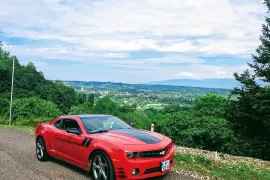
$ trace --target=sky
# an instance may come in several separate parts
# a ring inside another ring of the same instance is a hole
[[[110,81],[114,82],[143,83],[171,79],[233,78],[233,72],[241,72],[248,67],[246,62],[252,62],[251,55],[260,44],[259,37],[261,33],[261,26],[264,22],[267,10],[262,0],[121,0],[0,0],[0,40],[3,44],[4,49],[10,51],[12,55],[16,55],[23,66],[32,61],[39,71],[43,72],[47,79],[56,80]]]

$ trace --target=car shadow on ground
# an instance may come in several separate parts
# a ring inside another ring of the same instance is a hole
[[[81,175],[83,175],[87,178],[90,178],[90,173],[78,167],[63,161],[56,159],[52,158],[49,160],[53,163],[57,164],[61,166],[65,166],[64,167],[69,169]]]
[[[79,174],[84,176],[88,179],[91,178],[90,173],[82,169],[77,167],[77,166],[72,165],[63,161],[51,158],[50,161],[53,163],[55,163],[61,166],[65,166],[64,167],[69,169]],[[164,176],[160,176],[162,177],[158,177],[145,179],[143,180],[163,180],[164,178]]]

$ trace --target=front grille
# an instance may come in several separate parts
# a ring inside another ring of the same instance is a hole
[[[157,172],[160,172],[161,170],[161,168],[160,167],[156,167],[154,168],[146,169],[144,173],[145,174],[149,174]]]
[[[165,147],[167,148],[161,150],[149,151],[139,152],[137,156],[137,157],[144,158],[151,158],[162,157],[166,155],[168,150],[168,147]]]

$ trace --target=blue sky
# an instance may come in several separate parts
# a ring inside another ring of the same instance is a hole
[[[32,61],[47,79],[126,82],[131,83],[141,83],[161,80],[190,78],[194,79],[213,78],[232,78],[233,72],[240,72],[247,68],[247,62],[251,61],[250,54],[254,53],[256,48],[260,44],[259,37],[261,29],[261,25],[264,21],[266,9],[261,0],[171,0],[151,0],[81,0],[77,1],[71,0],[9,0],[0,2],[0,41],[4,43],[4,48],[18,57],[22,64]]]

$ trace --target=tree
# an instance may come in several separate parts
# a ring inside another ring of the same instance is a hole
[[[262,26],[262,34],[260,37],[261,44],[256,50],[256,55],[252,55],[253,62],[248,64],[251,69],[255,71],[252,74],[249,70],[245,70],[241,75],[235,73],[235,79],[241,83],[241,88],[235,88],[232,92],[232,96],[237,98],[232,102],[230,107],[228,110],[228,120],[230,120],[235,130],[239,134],[241,134],[241,138],[245,138],[250,144],[250,148],[254,150],[248,155],[266,159],[270,159],[270,147],[269,143],[270,139],[269,132],[270,134],[270,85],[262,87],[256,83],[256,80],[259,79],[267,83],[270,83],[270,28],[269,30],[270,22],[270,18],[266,16],[265,22]],[[270,1],[266,0],[263,2],[265,3],[270,12]],[[265,142],[268,142],[266,146]]]
[[[160,129],[161,133],[166,135],[170,137],[174,142],[174,143],[178,145],[190,147],[199,148],[207,150],[213,150],[223,152],[232,152],[231,148],[231,144],[233,136],[233,131],[232,131],[228,121],[222,118],[210,117],[199,117],[195,114],[190,111],[182,111],[184,112],[175,113],[168,117],[168,119],[158,126],[162,126]]]
[[[72,106],[78,104],[78,98],[77,94],[74,89],[66,86],[63,82],[59,81],[54,82],[46,80],[42,72],[38,72],[34,64],[30,62],[25,66],[21,65],[18,60],[15,56],[11,56],[9,52],[3,50],[1,42],[0,43],[0,98],[6,99],[10,99],[10,92],[12,71],[12,67],[13,59],[15,59],[14,89],[14,96],[13,94],[14,99],[19,98],[24,98],[37,96],[41,98],[46,100],[51,101],[57,105],[59,109],[65,113],[65,114],[69,112]],[[86,100],[86,95],[84,95],[84,103]]]
[[[121,118],[127,122],[128,123],[132,122],[135,123],[135,128],[142,129],[150,130],[151,126],[151,121],[150,119],[144,111],[138,111],[137,109],[137,111],[126,113],[124,115],[123,113]]]
[[[118,112],[118,107],[116,103],[112,101],[109,97],[105,97],[103,98],[98,100],[94,108],[94,113],[101,114],[116,115]]]
[[[35,90],[35,94],[43,99],[50,101],[51,101],[56,104],[61,111],[65,114],[66,114],[70,111],[72,106],[74,105],[78,105],[78,97],[74,89],[71,88],[66,86],[63,82],[59,81],[54,82],[56,83],[50,82],[49,83],[42,85],[38,86]]]
[[[80,104],[77,106],[72,106],[71,111],[69,113],[70,115],[83,114],[91,114],[93,113],[93,109],[92,105],[88,102],[84,102],[86,103]]]
[[[229,102],[228,98],[214,94],[209,94],[196,98],[194,105],[194,109],[200,117],[201,116],[209,116],[220,117],[224,117],[226,108]]]
[[[3,98],[4,99],[0,98],[0,117],[2,114],[2,116],[6,114],[8,112],[9,106],[10,104],[8,100]]]
[[[57,107],[55,104],[49,101],[44,100],[37,97],[29,97],[31,98],[26,98],[18,99],[14,100],[13,105],[13,111],[12,109],[13,119],[17,120],[15,119],[32,118],[39,118],[43,117],[50,118],[54,118],[62,114],[62,113]]]
[[[94,106],[95,101],[95,97],[94,94],[89,94],[88,99],[89,104],[90,103],[91,108],[95,107]]]
[[[82,93],[78,93],[77,96],[78,94],[78,100],[79,104],[82,104],[86,102],[87,98],[86,99],[86,94]]]

